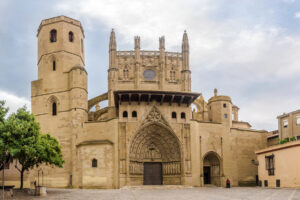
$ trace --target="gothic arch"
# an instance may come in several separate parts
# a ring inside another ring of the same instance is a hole
[[[129,151],[129,171],[131,175],[143,175],[144,171],[143,166],[145,162],[158,162],[162,163],[162,172],[164,184],[168,178],[172,180],[172,176],[178,179],[178,175],[180,180],[176,182],[180,185],[181,165],[181,157],[182,159],[181,150],[181,144],[179,140],[172,130],[167,126],[159,122],[151,122],[144,124],[134,136],[131,141]],[[169,176],[166,179],[165,176]]]
[[[203,168],[203,172],[204,184],[212,184],[217,186],[221,186],[221,178],[223,169],[222,168],[222,159],[217,153],[213,151],[210,151],[206,153],[205,154],[202,158]]]
[[[48,56],[47,62],[51,64],[53,61],[57,61],[56,62],[60,59],[57,58],[59,57],[54,54],[52,54]]]
[[[203,155],[202,160],[202,162],[205,158],[206,157],[210,154],[212,154],[216,156],[221,163],[222,159],[219,155],[219,154],[213,151],[209,151],[207,152]]]
[[[55,103],[56,103],[56,109],[57,113],[59,111],[60,103],[59,99],[55,96],[53,95],[51,95],[47,100],[45,107],[46,107],[48,113],[52,113],[52,104]]]

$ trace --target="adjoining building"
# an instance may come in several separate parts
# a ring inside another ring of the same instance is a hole
[[[277,117],[278,121],[278,125],[279,131],[273,131],[268,134],[268,145],[270,147],[257,151],[256,152],[258,158],[259,168],[258,166],[259,174],[259,178],[263,187],[300,187],[300,174],[297,172],[300,168],[300,159],[299,155],[300,151],[300,110],[292,112],[283,114]]]
[[[288,139],[293,138],[300,139],[300,110],[298,110],[288,113],[284,113],[281,115],[277,117],[278,121],[278,125],[279,137],[281,139],[285,139],[290,140]]]
[[[258,159],[259,164],[258,169],[259,173],[259,177],[262,187],[273,187],[271,188],[280,187],[295,187],[300,188],[300,175],[299,171],[300,167],[300,157],[299,159],[300,151],[300,141],[286,142],[288,143],[273,146],[260,150],[256,152]]]
[[[32,111],[40,125],[43,132],[48,132],[59,140],[65,161],[64,168],[55,168],[43,166],[39,169],[43,172],[43,184],[49,187],[110,188],[118,188],[130,185],[156,185],[161,184],[174,185],[203,186],[208,183],[218,186],[225,186],[226,179],[230,178],[232,186],[245,185],[255,185],[258,180],[258,169],[255,163],[256,158],[255,151],[267,147],[267,131],[253,130],[248,122],[238,121],[238,107],[233,104],[230,96],[220,95],[216,89],[213,97],[206,101],[200,93],[191,92],[191,72],[189,62],[189,46],[188,35],[184,31],[180,52],[169,52],[165,50],[165,37],[159,37],[159,50],[141,50],[140,37],[136,36],[134,40],[134,50],[122,51],[117,50],[117,44],[114,29],[111,33],[109,47],[108,88],[107,92],[88,100],[87,78],[88,74],[85,68],[84,33],[80,22],[65,16],[60,16],[43,20],[39,26],[37,35],[38,41],[38,79],[31,82],[31,89]],[[38,176],[38,170],[33,170],[26,176],[25,182],[31,186]],[[10,184],[18,185],[14,174],[10,177],[8,172],[8,178]],[[108,99],[108,107],[100,108],[99,103]],[[193,112],[192,105],[196,108]]]
[[[267,145],[270,146],[276,145],[278,144],[280,139],[279,140],[279,135],[278,130],[276,130],[268,132],[267,137]]]

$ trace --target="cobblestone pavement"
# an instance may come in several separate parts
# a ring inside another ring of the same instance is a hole
[[[48,195],[45,197],[35,197],[19,192],[15,192],[15,197],[9,199],[20,200],[34,200],[38,199],[47,200],[143,200],[194,200],[198,199],[209,200],[300,200],[300,189],[267,189],[259,188],[235,187],[230,189],[213,187],[195,188],[155,188],[132,188],[109,190],[83,189],[47,189]]]

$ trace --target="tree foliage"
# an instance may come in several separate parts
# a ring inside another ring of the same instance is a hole
[[[5,126],[6,118],[5,118],[7,114],[9,109],[5,105],[5,101],[0,101],[0,169],[1,171],[4,167],[4,164],[8,162],[9,162],[10,159],[9,148],[5,141],[4,136],[6,130]]]
[[[5,130],[2,137],[5,144],[7,144],[9,153],[14,160],[17,160],[20,165],[15,166],[21,174],[20,187],[22,190],[23,186],[23,180],[24,172],[29,170],[42,164],[51,165],[55,165],[61,168],[64,162],[62,158],[61,148],[57,140],[48,134],[41,134],[39,123],[35,121],[34,115],[29,113],[25,107],[19,109],[9,117],[5,123],[4,127]]]

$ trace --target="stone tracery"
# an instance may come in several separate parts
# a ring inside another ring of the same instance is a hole
[[[130,148],[130,164],[129,168],[130,170],[130,174],[139,174],[143,173],[143,162],[162,162],[163,166],[163,175],[175,175],[181,173],[181,161],[180,148],[179,143],[175,135],[172,134],[168,129],[157,123],[151,123],[143,128],[134,138]]]

